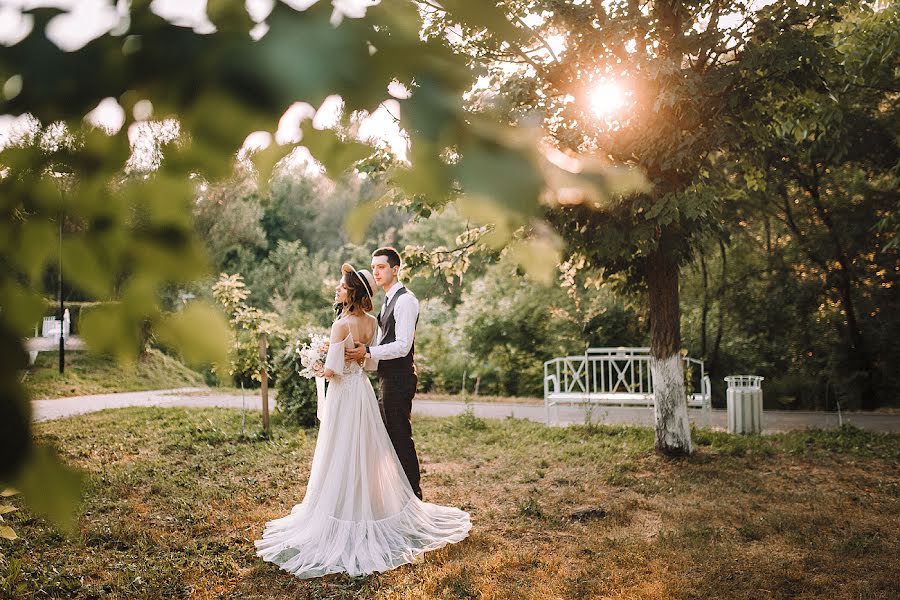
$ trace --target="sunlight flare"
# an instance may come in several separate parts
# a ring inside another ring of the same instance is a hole
[[[610,80],[602,80],[594,87],[590,93],[590,104],[592,112],[598,117],[603,118],[608,118],[621,111],[626,104],[627,95],[620,83]]]

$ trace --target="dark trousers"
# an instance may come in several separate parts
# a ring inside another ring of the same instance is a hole
[[[412,401],[416,391],[417,377],[414,373],[393,374],[379,372],[379,408],[388,433],[409,482],[416,496],[422,500],[420,484],[420,470],[414,442],[412,438],[412,430],[410,421]]]

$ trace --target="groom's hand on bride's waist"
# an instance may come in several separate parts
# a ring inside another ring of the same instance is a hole
[[[365,345],[359,342],[356,342],[354,348],[346,348],[344,354],[345,360],[352,361],[360,360],[364,358],[366,353],[366,349]]]

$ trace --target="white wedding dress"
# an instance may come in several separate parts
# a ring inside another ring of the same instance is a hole
[[[344,347],[354,345],[351,333],[343,341],[331,343],[325,366],[336,373],[328,388],[305,497],[286,516],[267,522],[261,541],[256,540],[257,555],[300,578],[309,578],[340,572],[355,576],[385,571],[416,560],[422,553],[464,540],[471,527],[469,515],[460,509],[423,502],[414,495],[382,421],[375,393],[367,376],[358,363],[344,364]]]

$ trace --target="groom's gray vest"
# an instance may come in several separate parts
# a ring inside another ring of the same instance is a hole
[[[414,356],[414,341],[407,355],[396,359],[380,360],[378,364],[377,371],[380,376],[393,375],[410,375],[415,373]],[[408,292],[407,288],[403,287],[396,292],[391,300],[385,307],[383,313],[378,320],[383,334],[377,345],[383,345],[396,341],[394,310],[395,304],[400,296]]]

